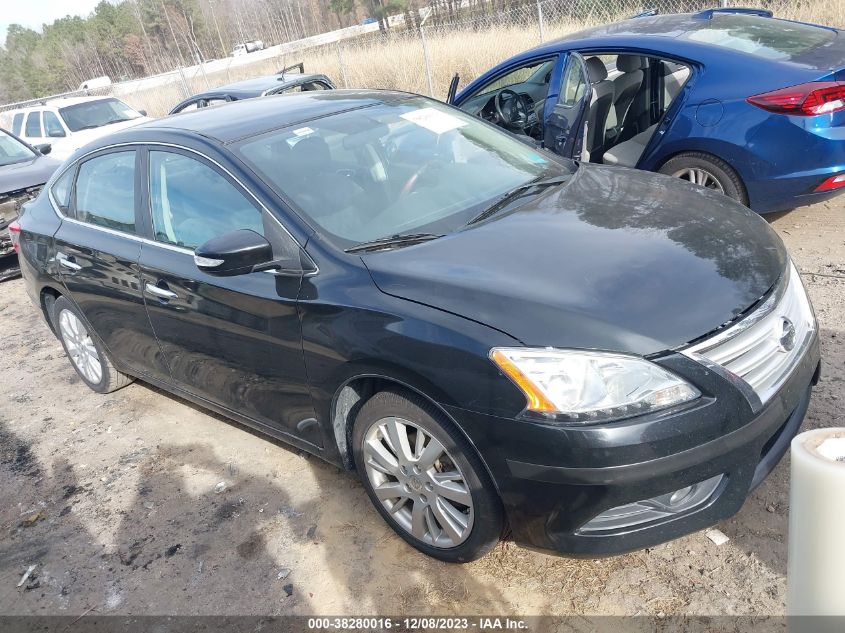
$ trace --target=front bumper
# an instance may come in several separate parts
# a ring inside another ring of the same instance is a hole
[[[668,356],[660,363],[694,380],[704,394],[696,402],[640,418],[604,425],[576,427],[554,426],[477,414],[461,409],[448,408],[485,460],[503,501],[515,542],[525,547],[575,557],[594,557],[618,554],[658,544],[701,529],[734,515],[742,506],[750,491],[762,482],[780,460],[802,423],[820,367],[819,338],[815,335],[792,374],[762,410],[755,414],[737,389],[723,378],[681,355]],[[721,483],[705,502],[681,513],[629,527],[603,531],[582,531],[587,522],[609,509],[672,492],[721,474]]]

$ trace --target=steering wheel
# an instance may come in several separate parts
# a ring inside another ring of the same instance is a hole
[[[408,178],[401,190],[398,197],[400,199],[407,197],[413,190],[417,184],[421,176],[425,174],[432,166],[437,165],[436,161],[427,161]]]
[[[526,106],[522,98],[515,91],[508,89],[503,89],[495,96],[495,105],[497,113],[501,121],[507,126],[523,131],[527,125],[528,119],[528,114]]]

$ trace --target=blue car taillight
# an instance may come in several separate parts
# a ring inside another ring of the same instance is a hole
[[[813,116],[832,113],[845,109],[845,82],[811,82],[789,87],[749,97],[746,100],[753,105],[774,113],[802,116]]]

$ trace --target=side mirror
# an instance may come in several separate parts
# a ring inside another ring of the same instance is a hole
[[[40,144],[35,146],[35,150],[36,149],[43,155],[47,155],[51,153],[52,149],[52,145],[48,143],[44,144]]]
[[[297,276],[303,274],[302,266],[299,261],[287,260],[274,260],[272,246],[265,237],[249,229],[241,229],[213,238],[195,249],[194,260],[199,270],[215,276],[236,276],[262,271],[277,271],[280,275]]]
[[[147,116],[147,111],[144,109],[140,109],[136,111],[138,112],[138,113],[145,117]]]

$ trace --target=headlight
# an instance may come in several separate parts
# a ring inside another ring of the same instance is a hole
[[[612,353],[546,348],[493,348],[489,357],[524,393],[528,401],[527,409],[542,414],[558,415],[576,422],[599,422],[623,418],[668,407],[700,397],[700,392],[681,378],[655,364],[641,358]]]

